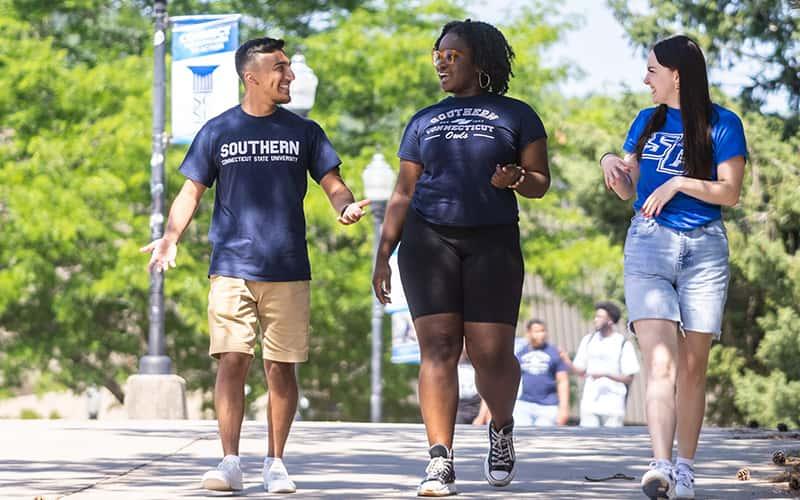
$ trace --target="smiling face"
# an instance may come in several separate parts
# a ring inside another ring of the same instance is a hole
[[[295,77],[290,65],[290,60],[283,51],[279,50],[269,53],[257,53],[244,71],[244,77],[246,92],[264,103],[277,104],[285,104],[291,102],[290,85]]]
[[[459,96],[478,95],[481,91],[478,81],[478,68],[474,65],[472,52],[467,43],[454,33],[448,33],[440,40],[438,51],[434,51],[434,65],[440,80],[440,86],[443,91]]]
[[[650,87],[653,101],[656,104],[665,104],[674,108],[679,108],[680,101],[679,88],[679,76],[678,71],[661,65],[658,61],[654,51],[651,50],[648,56],[647,65],[647,70],[644,83]]]

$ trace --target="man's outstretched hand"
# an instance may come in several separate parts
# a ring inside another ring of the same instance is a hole
[[[342,213],[337,220],[344,225],[349,225],[358,222],[367,212],[363,209],[371,203],[371,201],[367,199],[359,201],[354,202],[347,205]]]
[[[148,266],[148,271],[152,272],[154,269],[158,272],[165,272],[167,269],[176,267],[177,244],[164,238],[161,238],[153,241],[144,247],[140,248],[140,252],[145,253],[151,253],[151,257]]]

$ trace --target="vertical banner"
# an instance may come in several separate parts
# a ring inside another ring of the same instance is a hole
[[[385,307],[385,312],[391,315],[392,333],[392,341],[391,362],[396,363],[403,363],[418,364],[420,360],[420,353],[416,333],[404,294],[399,271],[397,256],[397,251],[395,251],[389,261],[391,272],[391,294],[392,302]]]
[[[239,14],[222,15],[203,15],[171,17],[172,31],[171,112],[172,132],[172,143],[188,145],[205,122],[237,104],[239,100],[239,80],[235,67],[235,52],[238,47],[238,28]]]

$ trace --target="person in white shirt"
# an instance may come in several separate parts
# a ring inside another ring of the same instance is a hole
[[[616,330],[616,326],[621,316],[620,308],[611,302],[599,302],[595,307],[594,326],[596,330],[582,339],[574,359],[569,365],[571,372],[586,377],[580,407],[580,425],[584,427],[622,427],[625,414],[628,385],[632,382],[634,374],[639,373],[640,365],[633,345],[625,336]]]

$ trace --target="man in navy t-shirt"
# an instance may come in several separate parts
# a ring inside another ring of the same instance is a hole
[[[569,414],[569,391],[568,368],[563,361],[557,348],[548,343],[546,326],[542,320],[532,319],[526,323],[526,337],[529,342],[516,353],[521,369],[521,387],[514,411],[514,421],[516,426],[543,426],[566,425]]]
[[[358,222],[368,201],[357,202],[339,175],[340,159],[320,126],[278,106],[290,102],[290,83],[295,79],[281,39],[261,38],[245,42],[236,52],[236,69],[246,89],[241,104],[208,121],[196,136],[179,170],[187,179],[172,205],[164,237],[141,249],[152,253],[149,268],[162,272],[175,265],[178,241],[191,219],[205,190],[216,184],[216,194],[209,238],[212,243],[208,316],[210,335],[210,354],[219,360],[214,399],[224,456],[218,467],[204,474],[202,484],[207,490],[241,490],[243,486],[239,457],[239,437],[244,411],[244,384],[255,350],[256,337],[261,334],[262,356],[269,389],[268,451],[263,470],[264,486],[271,493],[290,493],[296,490],[281,459],[299,396],[294,365],[307,360],[310,307],[310,274],[303,203],[309,174],[324,190],[343,225]]]

